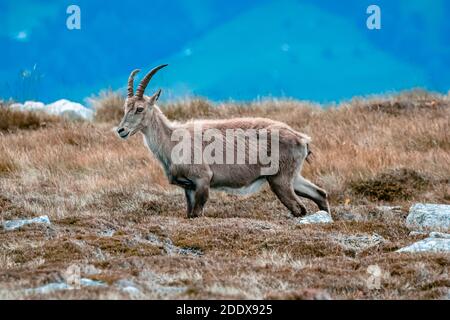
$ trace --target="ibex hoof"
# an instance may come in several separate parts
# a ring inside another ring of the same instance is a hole
[[[291,213],[294,217],[298,218],[299,217],[303,217],[307,215],[307,210],[303,208],[301,210],[297,211],[291,211]]]

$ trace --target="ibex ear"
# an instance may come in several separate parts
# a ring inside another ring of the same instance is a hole
[[[154,105],[158,100],[161,93],[161,89],[159,89],[156,93],[151,96],[149,101],[150,105]]]

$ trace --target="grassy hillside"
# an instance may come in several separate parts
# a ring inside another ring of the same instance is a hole
[[[229,103],[216,106],[202,99],[167,104],[162,108],[171,119],[184,120],[191,118],[220,118],[240,116],[261,116],[283,121],[313,137],[313,155],[311,164],[305,164],[304,175],[328,191],[335,223],[328,225],[298,225],[269,190],[244,198],[214,192],[202,218],[186,220],[184,196],[180,189],[169,186],[158,164],[149,153],[138,136],[126,141],[118,140],[112,129],[120,117],[121,99],[117,96],[102,95],[95,100],[98,111],[96,123],[56,121],[29,130],[1,128],[0,137],[0,211],[2,220],[48,215],[52,222],[51,226],[31,225],[15,231],[0,230],[0,297],[38,298],[298,298],[439,298],[447,294],[449,256],[442,254],[401,254],[394,251],[424,236],[410,236],[404,222],[408,209],[413,202],[450,203],[450,96],[414,91],[393,96],[360,98],[323,109],[311,103],[291,100],[264,100],[246,104]],[[22,290],[61,280],[64,270],[74,264],[80,266],[83,277],[104,281],[108,286],[59,291],[47,294],[32,293]],[[356,248],[341,240],[350,235],[375,235],[385,238],[382,243],[366,249]],[[374,290],[367,286],[369,265],[378,265],[388,276],[383,278],[380,289]],[[122,290],[123,280],[131,281],[139,291]],[[309,212],[316,212],[316,206],[305,200]],[[395,210],[387,210],[380,205],[400,206]]]

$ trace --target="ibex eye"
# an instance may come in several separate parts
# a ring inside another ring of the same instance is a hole
[[[136,113],[140,113],[143,112],[144,108],[143,107],[139,107],[136,109]]]

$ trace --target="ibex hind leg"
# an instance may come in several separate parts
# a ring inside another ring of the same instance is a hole
[[[308,180],[299,175],[295,178],[294,183],[294,189],[296,194],[301,197],[307,198],[315,202],[319,209],[330,213],[330,210],[326,191],[317,186]]]
[[[274,176],[276,177],[271,177],[267,179],[269,183],[271,190],[275,193],[278,198],[290,211],[293,216],[298,217],[306,215],[307,211],[305,207],[295,193],[293,188],[291,179],[278,176]]]

